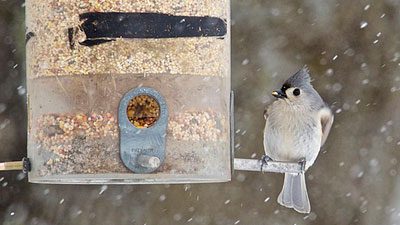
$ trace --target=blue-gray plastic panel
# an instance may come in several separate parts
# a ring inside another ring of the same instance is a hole
[[[119,116],[120,139],[120,155],[123,162],[127,168],[136,173],[149,173],[154,171],[159,167],[144,167],[138,163],[138,158],[141,154],[158,158],[162,164],[165,158],[166,134],[168,119],[168,109],[164,97],[158,92],[155,89],[147,87],[140,87],[132,90],[125,94],[121,100],[119,107],[119,111],[118,118]],[[139,95],[147,95],[156,99],[160,107],[160,115],[157,121],[151,126],[147,128],[137,128],[128,120],[127,109],[130,100]]]

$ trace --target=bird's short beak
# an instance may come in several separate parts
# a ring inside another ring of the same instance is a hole
[[[283,91],[279,90],[277,91],[273,91],[272,94],[274,97],[279,98],[287,98],[287,96]]]

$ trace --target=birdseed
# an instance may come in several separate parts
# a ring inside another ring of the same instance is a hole
[[[223,132],[223,126],[227,127],[223,123],[224,120],[220,120],[214,113],[206,112],[185,112],[183,113],[179,113],[173,120],[169,122],[168,129],[174,138],[178,140],[191,141],[197,141],[201,140],[212,141],[217,141],[222,136]]]
[[[80,113],[75,115],[67,114],[54,114],[44,115],[38,119],[35,135],[36,145],[43,160],[39,174],[41,176],[61,174],[85,174],[108,173],[128,173],[130,172],[124,165],[119,156],[119,140],[118,123],[111,113],[96,113],[88,114]],[[219,141],[223,136],[224,125],[215,113],[209,112],[183,112],[171,118],[168,124],[167,139],[167,149],[173,149],[173,152],[167,152],[167,156],[163,165],[159,168],[158,172],[183,173],[200,171],[202,167],[205,167],[208,162],[204,162],[202,155],[207,154],[204,150],[204,146],[214,146],[215,151],[222,147],[215,147],[224,143]]]
[[[112,73],[116,74],[137,73],[162,73],[211,76],[227,76],[229,69],[229,39],[213,37],[200,37],[153,39],[132,39],[118,38],[113,41],[90,47],[78,44],[85,39],[85,35],[79,28],[82,22],[79,18],[80,14],[90,12],[147,12],[187,16],[214,16],[227,21],[228,15],[227,0],[216,1],[212,0],[194,1],[171,0],[167,1],[157,0],[148,1],[136,0],[125,1],[107,0],[83,0],[79,1],[63,0],[58,1],[50,0],[42,0],[40,1],[27,1],[26,21],[27,33],[33,34],[27,44],[27,59],[28,78],[34,78],[46,76],[62,76]]]

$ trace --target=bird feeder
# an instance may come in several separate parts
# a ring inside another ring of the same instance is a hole
[[[174,0],[139,1],[135,0],[87,0],[83,1],[61,0],[26,1],[26,39],[28,102],[28,157],[18,162],[0,162],[0,170],[22,170],[29,175],[29,181],[34,183],[83,184],[192,183],[230,181],[232,169],[241,170],[286,173],[304,173],[302,165],[296,162],[282,162],[270,161],[265,164],[259,159],[233,159],[233,95],[230,89],[230,29],[229,0],[178,1]]]
[[[229,0],[178,1],[174,0],[139,1],[135,0],[90,0],[84,1],[62,0],[43,0],[26,2],[28,113],[28,155],[31,165],[28,181],[36,183],[184,183],[229,181],[231,177],[231,143],[230,50],[230,29]]]

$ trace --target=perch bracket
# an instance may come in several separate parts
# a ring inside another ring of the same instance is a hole
[[[30,158],[24,157],[22,160],[22,167],[23,167],[22,169],[23,173],[27,173],[31,171],[31,163],[29,159]]]

